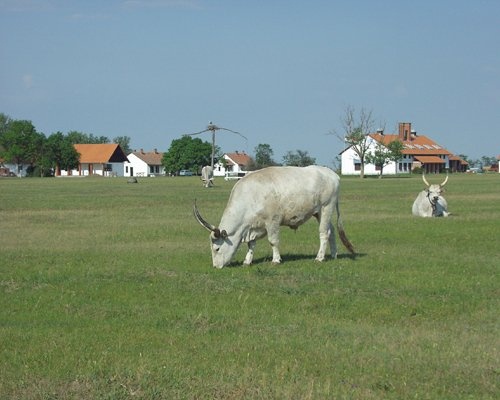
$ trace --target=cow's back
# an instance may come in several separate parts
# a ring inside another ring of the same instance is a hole
[[[283,167],[268,167],[248,174],[237,183],[233,189],[230,197],[241,197],[257,199],[261,201],[265,201],[270,198],[275,198],[279,200],[293,196],[325,196],[330,197],[338,189],[339,178],[337,174],[327,167],[316,166],[300,167],[287,166]]]
[[[333,205],[337,198],[339,178],[337,174],[328,168],[319,166],[299,167],[270,167],[250,173],[240,180],[233,188],[226,210],[231,214],[240,213],[245,215],[243,219],[248,220],[252,219],[265,220],[279,218],[284,225],[297,226],[318,212],[322,206],[329,204]]]

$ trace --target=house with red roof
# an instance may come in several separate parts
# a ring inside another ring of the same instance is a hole
[[[165,170],[162,164],[163,152],[158,152],[156,148],[152,151],[146,152],[142,149],[139,151],[134,151],[127,156],[128,162],[124,162],[124,176],[129,177],[156,176],[165,176]]]
[[[396,162],[390,162],[383,170],[383,174],[398,174],[411,173],[412,170],[418,167],[422,168],[425,173],[440,173],[445,171],[458,172],[464,172],[467,168],[468,163],[446,149],[427,136],[421,135],[412,129],[410,122],[401,122],[397,134],[386,134],[381,130],[367,135],[368,152],[373,152],[378,144],[386,145],[395,140],[401,141],[403,145],[402,158]],[[351,145],[340,153],[341,157],[341,170],[343,175],[360,175],[361,163],[358,156]],[[365,175],[380,175],[380,168],[373,164],[365,164]]]
[[[56,171],[56,175],[61,176],[89,176],[93,175],[108,176],[124,176],[124,163],[128,161],[127,157],[121,148],[119,144],[74,144],[75,149],[80,154],[78,169],[68,171],[64,170]]]
[[[252,158],[244,152],[237,151],[232,153],[225,153],[222,157],[214,166],[214,176],[223,177],[227,179],[235,179],[240,178],[245,175],[248,171],[248,167],[252,164]]]

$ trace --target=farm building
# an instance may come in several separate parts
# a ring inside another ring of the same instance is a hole
[[[26,176],[27,171],[30,166],[30,164],[20,162],[20,163],[7,162],[2,158],[0,158],[0,176],[15,176],[22,177]]]
[[[439,173],[448,170],[454,172],[463,172],[466,170],[468,163],[457,156],[450,152],[427,136],[417,134],[411,127],[411,123],[407,122],[399,123],[399,132],[396,134],[386,134],[381,130],[367,135],[366,140],[367,140],[368,152],[373,152],[378,144],[386,145],[395,140],[400,140],[403,144],[402,158],[396,162],[391,162],[383,168],[383,173],[389,175],[409,173],[415,168],[420,167],[427,173]],[[341,153],[341,170],[343,175],[360,175],[361,163],[359,157],[352,146],[345,148]],[[373,164],[365,163],[365,175],[380,175],[380,169]]]
[[[146,152],[142,149],[139,151],[135,151],[127,156],[128,162],[124,162],[124,176],[128,177],[155,176],[165,176],[165,171],[162,164],[163,152],[158,152],[156,148],[152,151]]]
[[[88,176],[92,175],[109,176],[124,176],[124,163],[128,161],[127,157],[121,148],[119,144],[74,144],[76,150],[80,155],[78,169],[69,171],[63,170],[56,171],[56,175],[61,176]]]
[[[214,176],[223,177],[230,177],[232,176],[237,177],[240,175],[244,175],[248,170],[248,168],[252,162],[252,158],[244,152],[239,152],[237,151],[233,153],[225,153],[223,156],[223,161],[221,160],[214,165]]]

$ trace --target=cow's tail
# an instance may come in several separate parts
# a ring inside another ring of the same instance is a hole
[[[344,246],[349,250],[351,254],[355,255],[356,254],[353,246],[347,237],[343,225],[339,209],[339,205],[337,200],[336,206],[337,214],[337,227],[339,235],[340,238]]]

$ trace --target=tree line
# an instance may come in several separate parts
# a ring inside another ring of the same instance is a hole
[[[189,135],[185,135],[180,138],[173,140],[168,151],[164,153],[162,163],[166,171],[174,173],[181,170],[189,170],[194,173],[198,173],[202,167],[211,163],[211,156],[212,146],[209,142],[203,141],[199,138],[193,138]],[[283,157],[282,163],[279,163],[274,160],[274,154],[273,150],[269,144],[258,144],[254,149],[254,155],[250,164],[246,166],[246,170],[255,170],[271,166],[283,165],[298,166],[304,166],[311,165],[316,163],[316,159],[310,156],[307,151],[298,150],[294,152],[289,150]],[[221,148],[216,145],[215,152],[217,161],[224,165],[225,161]]]
[[[27,176],[51,176],[58,168],[68,170],[77,168],[79,163],[79,155],[74,148],[74,144],[118,143],[126,154],[130,154],[130,136],[118,136],[111,140],[105,136],[98,136],[77,131],[71,131],[67,133],[57,132],[47,136],[36,129],[30,120],[15,120],[0,112],[0,158],[9,164],[28,164]],[[371,110],[362,109],[358,114],[353,107],[348,105],[341,120],[342,133],[331,131],[338,139],[354,149],[361,162],[361,177],[363,177],[364,165],[368,163],[376,165],[382,173],[384,166],[401,158],[403,147],[400,141],[394,141],[385,145],[377,144],[373,151],[369,149],[368,135],[374,132],[374,121]],[[211,143],[186,135],[172,141],[170,147],[163,155],[162,164],[166,171],[174,173],[184,169],[198,173],[204,165],[210,165]],[[253,170],[276,165],[303,166],[315,164],[316,159],[303,150],[289,151],[283,156],[281,162],[275,161],[273,150],[269,144],[261,143],[254,148],[254,156],[247,170]],[[482,167],[496,164],[496,158],[483,156],[480,160],[472,160],[460,153],[461,158],[468,162],[470,167]],[[216,146],[217,159],[224,164],[223,152]]]
[[[56,132],[48,136],[37,130],[30,120],[13,120],[4,113],[0,113],[0,160],[17,165],[28,164],[26,176],[53,176],[56,170],[61,169],[67,170],[76,169],[79,163],[79,155],[73,144],[93,144],[116,143],[120,145],[125,154],[131,154],[130,138],[126,136],[118,136],[111,140],[105,136],[98,136],[78,131],[71,131],[67,133]],[[210,165],[211,149],[211,144],[198,138],[193,138],[188,135],[172,141],[169,149],[163,155],[162,164],[167,172],[177,172],[184,169],[190,170],[196,173],[205,165]],[[282,164],[276,162],[273,158],[273,150],[269,144],[259,144],[255,149],[255,156],[248,169],[252,170],[274,165],[289,165],[303,166],[315,164],[316,160],[305,151],[299,150],[295,152],[290,151],[285,154]],[[223,153],[220,148],[216,146],[216,153],[220,162],[224,163]]]
[[[0,158],[6,162],[18,165],[28,163],[27,176],[52,176],[57,168],[69,170],[78,167],[80,156],[74,148],[74,144],[118,143],[126,153],[130,151],[129,146],[130,138],[126,136],[115,137],[112,142],[108,137],[98,136],[77,131],[71,131],[66,134],[59,131],[47,136],[43,133],[37,131],[31,121],[25,120],[15,120],[0,112]]]

